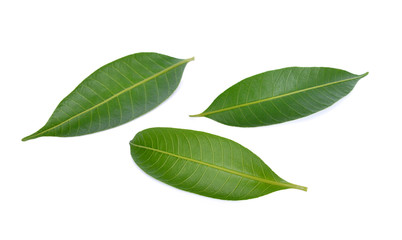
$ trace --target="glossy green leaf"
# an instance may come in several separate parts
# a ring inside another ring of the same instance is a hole
[[[81,83],[68,96],[63,99],[54,111],[47,123],[39,130],[33,134],[22,139],[24,141],[43,136],[60,136],[65,137],[82,135],[97,132],[117,126],[132,120],[151,110],[157,106],[171,95],[177,87],[181,79],[182,74],[187,63],[195,58],[192,58],[183,60],[156,53],[138,53],[124,57],[105,65],[94,72]]]
[[[203,113],[190,116],[195,117],[206,117],[227,125],[245,127],[252,127],[268,125],[280,123],[304,117],[324,109],[330,106],[350,92],[358,81],[369,73],[359,75],[355,75],[345,71],[337,69],[320,67],[311,67],[307,68],[299,67],[292,67],[265,72],[245,79],[241,81],[229,88],[216,98],[213,102]]]
[[[308,188],[286,182],[271,170],[259,157],[243,146],[231,140],[207,133],[189,130],[169,128],[151,128],[138,133],[130,143],[132,157],[139,167],[148,174],[161,181],[177,188],[209,197],[228,200],[241,200],[259,197],[283,189],[293,188],[306,191]]]

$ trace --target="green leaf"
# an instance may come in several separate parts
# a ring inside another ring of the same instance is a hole
[[[206,117],[227,125],[243,127],[252,127],[268,125],[280,123],[304,117],[324,109],[330,106],[350,92],[358,81],[369,73],[361,75],[355,75],[345,71],[337,69],[320,67],[311,67],[307,68],[297,67],[292,67],[265,72],[245,79],[241,81],[229,88],[216,98],[213,102],[203,113],[189,116],[194,117]]]
[[[156,53],[138,53],[124,57],[105,65],[94,72],[81,83],[66,97],[59,104],[44,127],[31,135],[21,139],[24,141],[44,136],[59,136],[66,137],[83,135],[100,131],[117,126],[132,120],[142,115],[156,107],[171,95],[177,87],[179,83],[186,64],[195,59],[193,58],[183,60]]]
[[[306,187],[288,183],[273,172],[259,157],[243,146],[231,140],[207,133],[189,130],[169,128],[151,128],[139,132],[130,143],[131,155],[139,167],[148,174],[161,181],[177,188],[209,197],[228,200],[241,200],[259,197],[283,189],[293,188],[307,191]]]

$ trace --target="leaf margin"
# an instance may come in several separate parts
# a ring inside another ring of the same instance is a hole
[[[239,81],[227,88],[215,98],[212,102],[202,113],[189,115],[189,117],[206,117],[210,119],[225,125],[239,127],[252,127],[267,126],[286,122],[299,119],[299,118],[294,119],[281,122],[262,125],[252,126],[245,126],[233,125],[221,122],[207,116],[214,114],[224,112],[249,106],[255,104],[266,102],[284,97],[290,96],[298,93],[307,92],[307,91],[342,83],[351,81],[355,80],[359,80],[369,74],[369,72],[359,75],[353,74],[347,71],[340,69],[336,68],[324,67],[286,67],[284,68],[270,70],[250,76]],[[297,90],[292,92],[270,97],[246,103],[239,104],[234,106],[231,106],[220,109],[207,112],[207,111],[215,102],[219,98],[236,85],[242,82],[261,75],[265,74],[269,72],[292,69],[293,68],[322,68],[341,71],[354,75],[354,77],[350,78],[318,85],[313,87],[309,87],[301,90]],[[301,118],[308,116],[323,110],[329,107],[344,97],[341,97],[328,106],[313,113],[300,117]]]
[[[175,130],[184,131],[180,133],[186,132],[191,135],[199,133],[204,135],[211,136],[215,138],[219,138],[235,144],[239,146],[253,155],[263,164],[267,167],[278,177],[274,171],[260,158],[253,152],[246,147],[239,143],[235,141],[221,136],[206,132],[189,129],[185,129],[169,127],[151,127],[137,132],[133,139],[129,142],[131,154],[132,158],[138,167],[146,174],[154,179],[177,189],[189,192],[206,197],[214,198],[224,200],[236,200],[244,200],[256,198],[269,194],[270,193],[266,193],[256,197],[250,197],[238,199],[229,199],[217,197],[213,197],[178,187],[162,180],[154,176],[147,171],[154,172],[151,169],[145,170],[142,165],[143,164],[138,163],[136,159],[133,154],[134,148],[139,148],[152,151],[150,157],[154,153],[159,153],[163,154],[168,157],[173,157],[177,158],[209,167],[213,164],[199,160],[166,151],[165,150],[147,146],[139,145],[133,142],[141,138],[143,139],[144,135],[140,135],[149,130]],[[232,174],[262,183],[273,185],[284,188],[278,190],[289,189],[295,189],[305,191],[309,189],[304,186],[291,183],[286,181],[279,177],[280,181],[281,180],[285,182],[273,181],[256,176],[252,176],[245,173],[242,173],[235,170],[225,168],[220,166],[217,163],[213,168],[216,170],[220,170],[224,172]],[[166,146],[166,143],[159,145],[162,146]],[[158,161],[162,157],[157,157]],[[163,167],[166,163],[161,163]],[[145,154],[140,152],[136,154]],[[146,135],[150,135],[149,131]],[[150,164],[153,166],[155,163]],[[192,152],[190,149],[190,153]],[[195,137],[197,139],[199,138]]]
[[[137,83],[136,83],[129,87],[122,90],[116,94],[89,108],[67,119],[56,125],[46,129],[43,129],[47,123],[41,128],[37,131],[21,139],[23,142],[41,137],[47,135],[42,135],[45,133],[63,125],[64,124],[77,118],[82,115],[95,109],[98,107],[103,105],[114,99],[122,94],[131,90],[168,72],[171,70],[195,60],[196,58],[192,57],[187,59],[179,59],[182,60],[144,79]],[[66,96],[61,100],[55,109],[56,110],[62,102],[78,89],[79,86],[94,73],[100,71],[106,67],[118,61],[123,59],[137,54],[142,54],[153,53],[155,52],[140,52],[138,53],[130,54],[105,64],[94,71],[87,77],[82,81]],[[49,121],[51,117],[47,120]],[[103,131],[108,129],[104,129]]]

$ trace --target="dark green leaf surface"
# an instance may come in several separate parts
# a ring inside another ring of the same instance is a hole
[[[203,113],[190,116],[195,117],[206,117],[227,125],[245,127],[252,127],[268,125],[280,123],[304,117],[324,109],[330,106],[350,92],[358,81],[369,73],[359,75],[355,75],[345,71],[337,69],[320,67],[311,67],[307,68],[297,67],[292,67],[265,72],[248,78],[243,80],[229,88],[216,98],[213,102]]]
[[[33,134],[22,139],[24,141],[43,136],[60,136],[65,137],[82,135],[96,132],[111,128],[120,125],[136,118],[151,110],[157,106],[171,95],[177,87],[181,79],[182,74],[187,63],[194,58],[186,59],[187,60],[173,58],[165,55],[154,53],[137,53],[119,59],[104,66],[97,70],[88,77],[74,90],[65,98],[59,104],[44,127]]]
[[[177,188],[209,197],[228,200],[241,200],[259,197],[283,189],[293,188],[306,191],[307,188],[287,182],[274,173],[259,157],[243,146],[231,140],[207,133],[189,130],[169,128],[151,128],[139,132],[130,143],[131,155],[139,167],[148,174],[161,181]]]

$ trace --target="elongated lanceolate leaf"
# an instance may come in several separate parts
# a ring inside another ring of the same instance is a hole
[[[121,58],[102,67],[97,70],[88,77],[74,90],[65,98],[59,104],[44,127],[33,134],[22,139],[24,141],[43,136],[60,136],[65,137],[82,135],[96,132],[111,128],[120,125],[136,118],[153,109],[170,96],[177,87],[179,83],[185,67],[188,62],[194,60],[191,58],[186,60],[173,58],[165,55],[154,53],[138,53]]]
[[[243,146],[231,140],[207,133],[189,130],[169,128],[151,128],[138,133],[130,143],[132,157],[139,167],[154,178],[177,188],[205,196],[228,200],[241,200],[259,197],[283,189],[293,188],[306,191],[308,188],[286,182],[271,170],[259,157]]]
[[[227,125],[245,127],[253,127],[280,123],[304,117],[324,109],[328,107],[349,93],[360,79],[369,74],[355,75],[345,71],[337,69],[320,67],[311,67],[307,68],[299,67],[291,67],[262,73],[243,80],[229,88],[216,98],[213,102],[203,113],[190,116],[195,117],[206,117]]]

